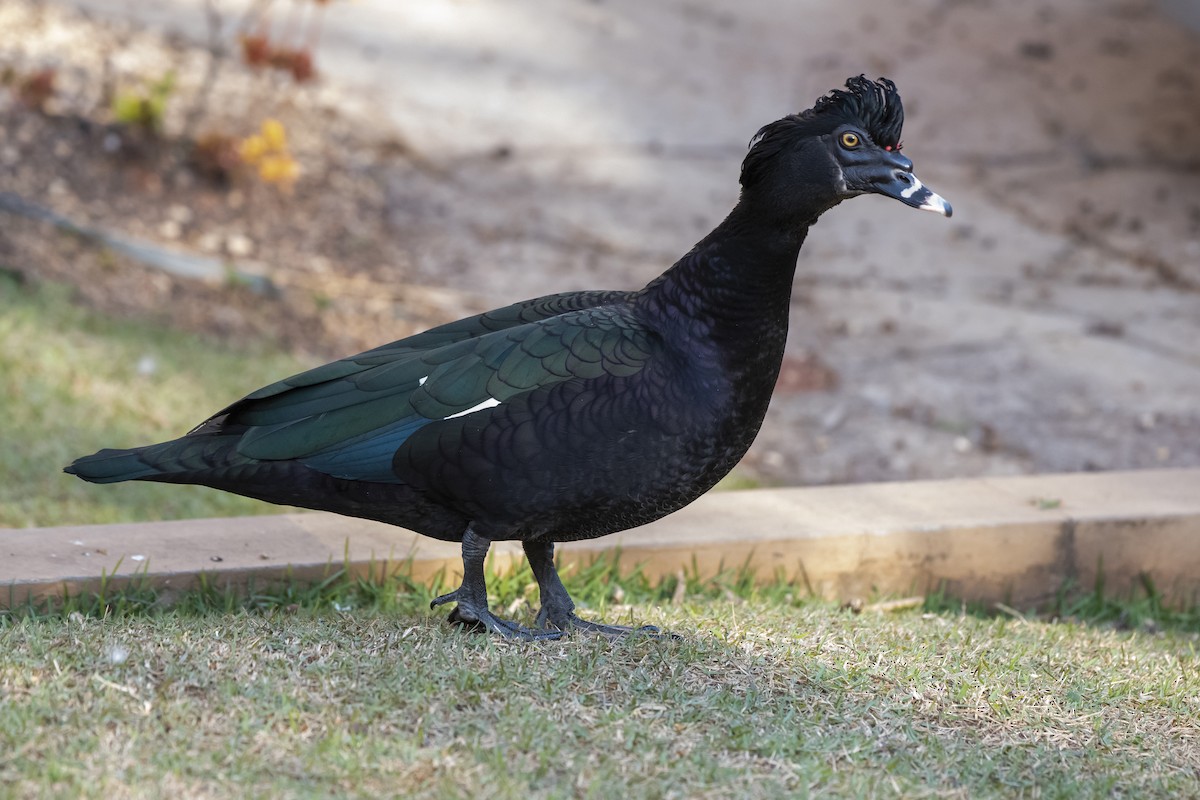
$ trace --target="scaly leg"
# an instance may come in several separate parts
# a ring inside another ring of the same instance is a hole
[[[537,628],[545,629],[548,624],[560,630],[575,629],[612,636],[624,636],[634,633],[656,636],[661,635],[659,629],[653,626],[632,627],[589,622],[574,615],[575,606],[559,577],[553,560],[554,542],[524,541],[523,547],[539,586],[541,608],[536,619]]]
[[[449,621],[469,625],[477,625],[503,637],[528,641],[560,638],[563,634],[559,631],[537,630],[526,628],[514,622],[500,618],[491,613],[487,601],[486,585],[484,575],[484,562],[492,541],[476,534],[469,525],[462,540],[464,576],[460,587],[452,592],[440,596],[431,601],[431,609],[452,601],[458,603],[449,616]]]

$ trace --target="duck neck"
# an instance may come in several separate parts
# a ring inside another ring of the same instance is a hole
[[[669,327],[686,339],[688,349],[714,347],[730,355],[726,365],[752,369],[773,365],[777,370],[786,337],[792,284],[798,255],[812,220],[802,224],[773,220],[743,200],[725,220],[670,269],[644,289],[645,298],[656,316],[669,321]]]

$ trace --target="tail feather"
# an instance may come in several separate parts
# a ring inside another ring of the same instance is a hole
[[[90,482],[103,484],[134,480],[144,480],[185,483],[206,482],[198,479],[204,474],[249,464],[250,460],[238,454],[236,449],[237,435],[190,435],[171,441],[127,450],[105,449],[77,460],[63,470]]]
[[[160,472],[158,468],[144,461],[140,456],[147,448],[137,448],[128,450],[104,449],[92,455],[79,458],[63,470],[67,473],[72,474],[92,483],[103,484],[142,479]]]

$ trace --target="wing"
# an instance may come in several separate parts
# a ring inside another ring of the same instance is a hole
[[[580,310],[618,303],[627,299],[630,293],[621,291],[586,291],[549,295],[524,301],[436,327],[415,335],[298,374],[261,388],[197,426],[191,433],[210,432],[225,425],[227,415],[247,402],[290,392],[299,388],[350,377],[378,366],[394,362],[407,355],[436,350],[446,346],[499,331]]]
[[[392,468],[392,457],[410,435],[428,425],[485,411],[528,392],[568,380],[589,380],[603,375],[628,376],[638,372],[657,349],[657,336],[645,328],[621,305],[584,309],[522,323],[509,321],[545,309],[546,305],[524,308],[486,324],[509,324],[492,332],[480,333],[479,317],[472,329],[459,322],[307,372],[255,392],[195,431],[242,434],[236,449],[241,456],[258,460],[295,460],[334,477],[375,482],[400,482]]]

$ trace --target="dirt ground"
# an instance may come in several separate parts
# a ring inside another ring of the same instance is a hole
[[[290,195],[244,178],[222,187],[195,175],[172,153],[128,143],[111,152],[96,75],[157,77],[174,64],[181,99],[201,83],[207,63],[205,18],[199,0],[151,4],[87,0],[88,19],[63,6],[8,0],[0,8],[0,68],[57,67],[65,90],[47,114],[31,114],[8,94],[0,102],[0,187],[85,224],[221,261],[270,279],[265,294],[239,281],[204,282],[173,276],[20,217],[0,217],[0,256],[11,270],[75,283],[86,301],[113,311],[147,313],[224,336],[267,335],[319,355],[344,354],[468,312],[551,291],[639,286],[663,270],[722,218],[736,198],[737,166],[753,131],[861,72],[895,78],[907,102],[905,143],[922,179],[955,204],[949,222],[878,198],[856,200],[827,214],[809,236],[798,271],[789,359],[762,435],[743,468],[768,483],[799,484],[1200,464],[1200,159],[1188,143],[1200,137],[1200,37],[1145,0],[921,0],[885,7],[862,0],[755,0],[732,9],[714,0],[503,3],[498,0],[431,0],[416,5],[369,0],[329,8],[316,57],[321,81],[298,89],[238,67],[224,69],[205,121],[241,136],[267,111],[285,122],[304,172]],[[168,132],[187,129],[183,113],[167,122]]]

